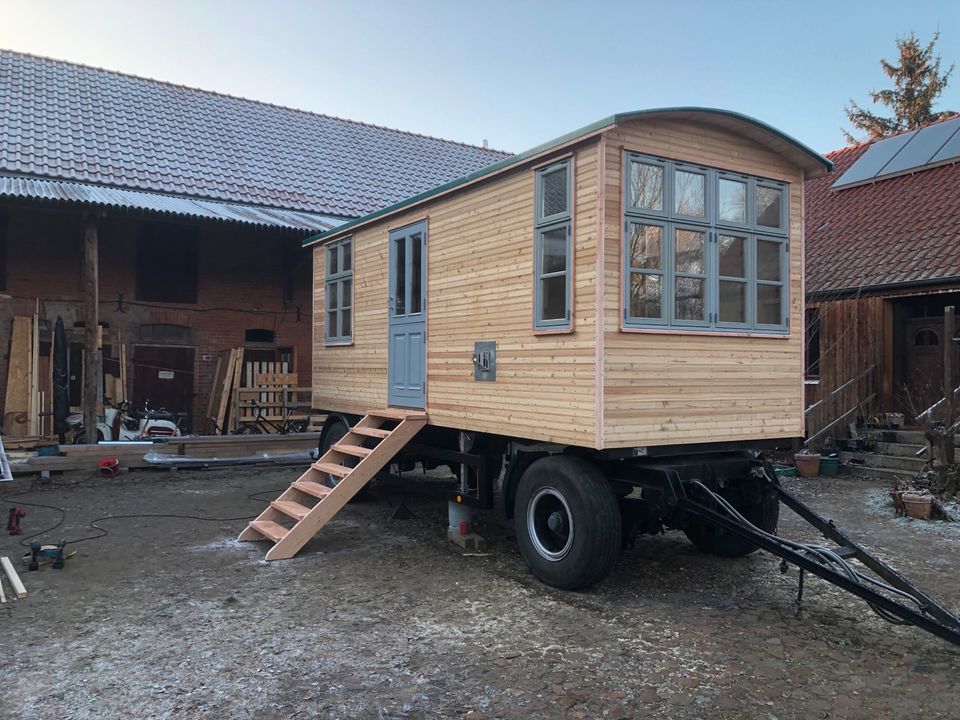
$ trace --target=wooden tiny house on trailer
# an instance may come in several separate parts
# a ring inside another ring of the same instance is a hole
[[[659,510],[639,520],[617,511],[638,476],[654,471],[645,499],[668,472],[726,483],[726,478],[759,477],[741,449],[803,435],[803,180],[830,170],[830,162],[760,121],[730,112],[698,108],[674,108],[619,114],[306,241],[314,246],[314,320],[313,405],[330,413],[320,474],[351,479],[348,463],[331,470],[331,459],[361,456],[355,492],[373,475],[359,444],[371,435],[348,429],[372,409],[395,407],[392,423],[422,422],[415,454],[461,469],[461,497],[489,504],[485,482],[498,477],[509,515],[516,511],[520,548],[538,576],[561,587],[579,587],[599,579],[612,562],[611,537],[665,523],[689,531],[682,518],[669,519]],[[390,417],[365,417],[357,427],[392,433]],[[673,464],[641,468],[633,458],[668,456]],[[764,518],[771,513],[757,488],[749,494]],[[704,453],[740,450],[740,454],[713,457],[704,472]],[[579,513],[585,513],[577,543],[571,529]],[[537,533],[549,521],[552,539]],[[568,478],[544,486],[542,477]]]
[[[708,110],[682,109],[621,114],[313,239],[315,287],[313,401],[316,407],[358,414],[391,404],[427,410],[430,424],[600,449],[802,436],[802,200],[803,178],[826,172],[828,162],[773,129],[737,114]],[[496,342],[495,380],[475,379],[475,343]]]

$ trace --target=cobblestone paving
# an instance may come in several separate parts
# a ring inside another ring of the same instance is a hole
[[[376,488],[370,502],[352,505],[291,562],[263,563],[264,545],[234,542],[243,521],[205,522],[172,518],[130,519],[105,523],[109,536],[80,544],[65,570],[22,574],[30,596],[0,606],[8,643],[0,700],[0,716],[14,718],[471,718],[960,718],[959,652],[932,636],[882,623],[861,603],[813,578],[808,583],[801,617],[795,617],[796,571],[781,576],[776,559],[761,552],[742,560],[724,560],[700,554],[678,533],[639,539],[634,549],[624,552],[612,577],[588,593],[565,593],[546,588],[530,576],[505,530],[488,514],[481,532],[490,539],[489,553],[465,556],[445,542],[446,504],[423,485],[407,496],[414,520],[386,520],[387,501],[397,499],[393,488]],[[246,495],[281,487],[300,473],[296,468],[135,474],[116,481],[86,480],[73,486],[34,491],[21,499],[66,507],[67,522],[46,540],[92,534],[86,523],[99,516],[145,512],[237,517],[260,509]],[[792,482],[796,492],[952,608],[960,611],[960,537],[889,519],[877,511],[876,485],[848,479]],[[53,524],[57,512],[27,507],[26,532]],[[788,535],[815,538],[785,509],[780,529]],[[0,554],[18,555],[16,538],[1,537]],[[9,492],[28,489],[21,480]]]

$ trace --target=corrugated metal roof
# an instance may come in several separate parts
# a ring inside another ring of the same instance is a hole
[[[21,177],[0,176],[0,197],[67,203],[74,203],[166,214],[208,220],[235,222],[264,227],[277,227],[312,232],[330,230],[345,221],[311,213],[174,196],[73,182]]]
[[[361,216],[505,158],[503,152],[234,97],[0,49],[0,174],[34,176],[235,203],[292,209],[337,217]]]

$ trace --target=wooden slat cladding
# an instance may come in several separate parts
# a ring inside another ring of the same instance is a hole
[[[595,330],[595,297],[598,164],[596,139],[573,151],[574,192],[573,332],[536,335],[533,330],[534,171],[527,166],[412,211],[363,228],[354,235],[354,318],[353,345],[338,347],[324,346],[324,257],[321,249],[314,250],[314,333],[313,402],[316,407],[361,414],[370,408],[387,405],[387,237],[389,230],[426,218],[428,223],[427,346],[427,408],[431,424],[588,446],[596,443]],[[475,382],[472,359],[475,341],[497,341],[496,383]]]
[[[643,120],[626,123],[606,133],[604,244],[604,341],[603,446],[616,447],[795,437],[802,435],[802,246],[801,173],[795,166],[757,144],[730,131],[699,124]],[[624,149],[782,181],[790,182],[790,338],[690,334],[625,333],[620,331],[621,258],[623,218],[621,175]]]
[[[890,363],[883,361],[890,351],[884,349],[885,337],[886,299],[882,297],[859,297],[812,304],[808,307],[819,312],[820,332],[820,372],[818,385],[807,385],[806,405],[812,405],[823,399],[807,417],[807,435],[813,435],[850,409],[862,403],[875,393],[878,397],[836,425],[826,434],[835,437],[845,434],[848,423],[856,420],[857,415],[871,415],[885,405],[889,410],[892,391],[889,379]],[[876,366],[876,371],[860,377],[872,366]]]
[[[430,424],[589,447],[618,447],[797,437],[802,434],[802,177],[798,167],[752,140],[713,125],[643,118],[627,122],[541,163],[571,155],[574,175],[573,331],[553,334],[534,332],[534,169],[523,166],[357,229],[354,235],[353,344],[327,347],[324,342],[324,256],[321,247],[315,250],[313,403],[317,408],[358,414],[387,405],[387,239],[389,231],[424,219],[428,222],[427,347],[427,408]],[[790,337],[747,337],[699,333],[621,332],[622,160],[626,149],[790,183]],[[472,355],[475,341],[497,341],[496,382],[474,381]]]

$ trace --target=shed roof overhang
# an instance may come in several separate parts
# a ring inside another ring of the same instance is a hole
[[[127,211],[139,211],[154,214],[242,224],[263,228],[273,228],[303,234],[329,230],[344,222],[344,220],[296,210],[225,202],[207,199],[178,196],[84,183],[33,177],[0,175],[0,198],[35,201],[46,203],[99,207]]]
[[[646,117],[699,122],[733,130],[776,152],[804,170],[806,179],[817,177],[833,170],[833,163],[796,139],[757,119],[728,110],[700,107],[669,107],[620,113],[609,116],[589,125],[444,184],[387,207],[307,238],[304,242],[305,246],[328,241],[339,237],[373,221],[413,207],[433,198],[458,190],[570,145],[583,141],[625,122]]]

